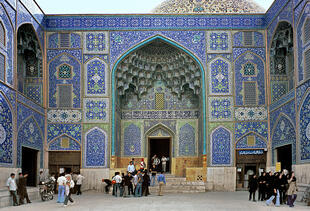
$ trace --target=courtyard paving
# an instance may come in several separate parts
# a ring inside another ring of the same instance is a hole
[[[174,211],[201,211],[211,210],[240,211],[242,210],[247,211],[259,210],[264,211],[274,210],[278,211],[293,210],[310,210],[310,208],[301,203],[297,202],[294,208],[290,208],[286,205],[280,206],[282,207],[266,206],[264,202],[256,202],[248,201],[248,192],[212,192],[192,194],[167,194],[164,196],[158,196],[152,195],[147,197],[137,198],[116,198],[110,195],[94,192],[86,192],[81,196],[72,195],[75,202],[75,204],[64,207],[60,204],[56,204],[56,199],[47,202],[35,201],[31,204],[17,207],[0,208],[1,211],[9,210],[7,211],[21,211],[19,210],[28,211],[55,211],[59,210],[82,211],[92,211],[113,210],[122,211],[128,210],[141,211],[139,210],[148,211],[157,211],[161,210]]]

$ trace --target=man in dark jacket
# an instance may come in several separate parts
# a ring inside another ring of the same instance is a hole
[[[144,196],[148,196],[150,193],[149,192],[150,178],[146,169],[144,172],[143,178],[142,189],[142,195]]]
[[[264,201],[266,197],[266,193],[265,195],[266,189],[266,172],[263,172],[259,178],[258,177],[259,187],[259,193],[258,200]]]
[[[124,176],[124,192],[123,196],[125,197],[127,196],[126,192],[126,188],[127,186],[128,196],[133,195],[133,186],[131,181],[133,177],[132,176],[130,172],[128,172],[128,174]]]
[[[286,201],[286,195],[288,184],[286,175],[284,175],[284,172],[281,172],[279,176],[279,181],[280,185],[279,189],[280,197],[280,204],[284,204]]]
[[[19,173],[19,178],[17,184],[17,190],[19,197],[19,204],[24,204],[24,198],[26,198],[27,203],[31,203],[30,199],[29,199],[26,186],[27,186],[27,178],[28,174],[23,175],[22,173]]]
[[[254,176],[250,179],[248,187],[249,189],[249,200],[251,200],[253,194],[253,199],[254,203],[256,201],[255,198],[255,194],[258,187],[258,182],[257,177],[256,175],[252,175]]]

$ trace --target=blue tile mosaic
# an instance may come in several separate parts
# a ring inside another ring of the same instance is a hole
[[[146,133],[152,128],[157,125],[163,125],[170,129],[175,135],[176,133],[176,120],[145,120],[144,123],[144,133]]]
[[[27,104],[17,103],[17,128],[18,132],[17,137],[17,166],[20,167],[21,165],[21,160],[22,146],[27,147],[41,151],[40,156],[40,167],[43,168],[43,158],[44,156],[43,145],[45,137],[44,130],[45,132],[45,118],[44,113],[39,113],[27,106],[32,104]]]
[[[44,136],[39,124],[42,124],[38,122],[37,122],[33,116],[31,116],[24,120],[18,128],[17,143],[17,164],[20,168],[22,164],[22,148],[25,147],[38,150],[42,153],[40,153],[41,156],[40,161],[41,165],[40,165],[42,168],[43,156],[43,150]]]
[[[196,153],[196,149],[195,132],[195,128],[191,125],[187,123],[186,124],[179,128],[179,156],[194,156]]]
[[[232,92],[232,71],[230,62],[225,59],[221,58],[217,58],[210,62],[209,67],[209,75],[210,73],[209,81],[209,91],[211,95],[230,95]]]
[[[303,101],[301,105],[301,109],[299,113],[299,117],[300,125],[299,129],[300,139],[300,158],[301,162],[309,162],[310,160],[310,114],[310,94],[308,91],[307,94]]]
[[[124,148],[123,150],[124,156],[141,156],[141,128],[136,125],[132,123],[133,124],[131,124],[125,128],[124,129]]]
[[[106,132],[101,129],[96,127],[88,131],[85,135],[85,145],[84,149],[85,153],[84,155],[85,163],[85,167],[106,167],[107,163],[107,137],[108,139]]]
[[[209,110],[210,108],[209,116],[209,120],[212,121],[227,121],[232,120],[233,116],[233,98],[231,97],[213,97],[209,98]]]
[[[81,143],[81,124],[48,124],[47,129],[47,137],[48,143],[56,138],[57,138],[63,135],[66,135],[72,138],[73,138],[80,143]]]
[[[304,80],[305,80],[304,59],[304,52],[309,48],[310,44],[306,45],[303,40],[303,28],[307,17],[309,17],[310,11],[310,4],[308,1],[307,3],[304,7],[298,20],[297,28],[295,29],[297,32],[297,37],[301,38],[302,39],[297,39],[297,45],[298,63],[298,81],[301,82]]]
[[[264,15],[246,15],[238,16],[220,15],[216,16],[212,15],[206,15],[202,16],[198,15],[192,15],[190,17],[183,15],[164,15],[160,16],[152,15],[115,15],[111,16],[107,15],[101,15],[93,16],[45,16],[45,21],[44,19],[45,27],[49,30],[124,30],[128,30],[132,29],[136,30],[149,29],[157,30],[166,29],[188,29],[188,28],[201,30],[210,29],[262,29],[264,28]]]
[[[51,33],[53,34],[49,34],[48,37],[48,48],[53,48],[51,49],[55,48],[59,48],[59,33]]]
[[[150,110],[152,111],[123,111],[122,114],[122,119],[195,119],[199,118],[200,114],[200,112],[198,111],[189,110],[175,111],[171,110],[165,111],[154,111]]]
[[[26,105],[39,112],[42,114],[46,113],[45,112],[45,109],[39,105],[33,102],[33,101],[18,93],[17,94],[17,100],[25,105]]]
[[[79,143],[73,139],[67,136],[63,136],[60,138],[56,139],[48,144],[48,150],[51,151],[80,151],[81,149],[80,143]],[[62,138],[65,137],[68,141],[68,146],[63,146],[62,143]]]
[[[71,33],[70,36],[70,42],[71,40],[70,45],[70,47],[73,48],[81,48],[81,36],[79,34],[75,33]]]
[[[109,55],[107,54],[84,54],[83,56],[83,60],[84,64],[90,60],[94,58],[98,58],[102,60],[106,63],[108,64],[109,62]]]
[[[277,26],[280,21],[286,21],[292,24],[293,22],[293,16],[292,14],[293,10],[293,6],[292,1],[289,1],[282,9],[278,15],[276,19],[274,19],[272,23],[268,26],[267,35],[267,46],[270,46],[270,44],[272,41],[272,36],[274,35],[274,31],[275,31]]]
[[[27,84],[25,87],[25,93],[27,96],[28,97],[38,104],[42,104],[43,98],[42,100],[43,95],[42,97],[42,91],[43,93],[42,87],[41,85],[33,84]]]
[[[267,140],[268,138],[268,126],[267,122],[237,122],[235,125],[235,140],[239,140],[240,138],[248,133],[254,132]]]
[[[289,93],[284,96],[279,100],[275,102],[270,105],[270,109],[271,111],[275,109],[295,98],[295,90],[291,90]]]
[[[211,165],[214,166],[230,166],[232,163],[232,133],[227,129],[223,127],[217,127],[211,134]]]
[[[84,35],[84,52],[87,53],[101,53],[105,54],[109,52],[109,42],[108,33],[106,32],[85,32]]]
[[[83,105],[84,111],[84,122],[92,122],[92,123],[96,122],[101,123],[105,123],[109,122],[109,100],[107,97],[106,99],[102,98],[91,98],[87,99],[84,99],[84,107]]]
[[[47,63],[48,63],[53,59],[60,55],[61,54],[66,54],[70,55],[80,62],[81,64],[82,62],[82,52],[81,50],[77,50],[71,49],[73,50],[65,49],[60,49],[62,50],[56,49],[58,50],[47,50]]]
[[[267,145],[266,141],[259,136],[252,133],[249,134],[243,137],[237,141],[236,142],[236,149],[267,149]],[[248,136],[253,136],[255,137],[255,141],[254,145],[248,145]]]
[[[202,61],[201,63],[205,64],[205,54],[206,48],[205,31],[124,31],[126,32],[120,31],[110,32],[110,42],[111,66],[113,66],[117,59],[125,52],[136,45],[148,39],[157,35],[165,37],[175,42],[189,50],[195,55]]]
[[[293,123],[293,125],[296,125],[296,117],[295,106],[295,102],[296,101],[292,100],[288,102],[280,107],[279,107],[275,110],[273,110],[270,114],[270,126],[271,130],[274,129],[274,126],[276,123],[277,118],[282,114],[286,115]]]
[[[293,164],[296,164],[296,134],[294,126],[292,121],[289,120],[286,116],[282,115],[280,115],[276,121],[277,125],[275,127],[272,131],[272,141],[271,139],[272,146],[273,152],[272,150],[273,155],[274,155],[275,151],[276,148],[290,144],[292,145],[292,160]],[[273,156],[273,163],[275,162],[274,159],[275,156]]]
[[[25,23],[30,24],[31,24],[36,32],[40,42],[43,51],[44,47],[44,37],[43,26],[40,25],[41,22],[39,20],[39,22],[35,19],[33,17],[23,5],[18,1],[17,4],[17,25],[18,27]]]
[[[256,81],[258,85],[256,93],[258,93],[258,105],[265,105],[265,67],[264,62],[260,57],[255,54],[251,52],[247,52],[243,54],[235,61],[235,89],[236,101],[236,105],[244,105],[244,94],[243,81]],[[257,69],[257,75],[256,75],[252,77],[244,76],[243,71],[243,66],[249,62],[250,62],[256,65]]]
[[[207,35],[207,52],[210,53],[230,53],[232,49],[231,35],[230,32],[208,32]]]
[[[276,0],[278,1],[274,1],[274,2],[270,8],[267,12],[265,16],[265,19],[266,25],[269,25],[273,19],[275,19],[279,14],[281,10],[287,3],[291,1],[292,0]]]
[[[85,66],[85,87],[85,94],[88,96],[106,96],[108,95],[107,91],[108,79],[107,64],[102,60],[98,58],[94,58],[86,63]]]
[[[73,108],[80,108],[81,106],[81,92],[80,88],[81,86],[81,66],[77,59],[69,55],[64,53],[56,57],[50,62],[48,66],[49,68],[49,108],[53,108],[57,107],[57,99],[58,95],[57,90],[57,85],[62,84],[72,84],[73,96]],[[62,80],[64,79],[59,79],[57,76],[57,71],[59,66],[63,65],[64,64],[71,65],[69,66],[73,67],[72,79]]]
[[[6,42],[4,48],[1,48],[1,53],[6,57],[5,64],[6,80],[5,80],[8,84],[13,85],[14,81],[13,75],[14,73],[13,69],[14,65],[13,54],[15,40],[14,39],[14,28],[10,19],[7,15],[7,11],[1,3],[0,8],[0,19],[2,22],[6,32]]]
[[[10,104],[2,93],[1,91],[0,94],[0,166],[13,164],[13,114],[12,109],[10,106]]]

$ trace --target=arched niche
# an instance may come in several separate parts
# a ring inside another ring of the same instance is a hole
[[[270,63],[271,97],[271,101],[274,102],[281,98],[284,95],[294,88],[294,83],[295,79],[294,74],[294,49],[293,30],[292,25],[285,21],[281,21],[283,22],[279,22],[274,34],[271,44],[270,51]]]
[[[43,88],[42,86],[43,78],[43,74],[42,51],[35,30],[31,24],[23,24],[18,28],[17,35],[17,65],[18,87],[18,91],[24,94],[31,99],[37,103],[41,105],[43,100],[42,97]]]

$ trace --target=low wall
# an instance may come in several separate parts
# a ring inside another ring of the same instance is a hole
[[[207,173],[206,178],[207,176],[206,186],[206,190],[209,191],[232,191],[232,192],[236,190],[236,167],[208,167],[207,169]]]
[[[104,188],[105,184],[102,181],[102,179],[106,179],[109,178],[110,180],[110,169],[106,168],[104,169],[81,169],[80,171],[81,173],[85,178],[82,185],[82,190],[95,190],[100,192],[104,192]]]
[[[6,184],[7,180],[10,176],[11,173],[15,173],[17,179],[18,175],[18,173],[21,172],[21,169],[17,168],[8,168],[0,167],[0,189],[5,188],[6,188]]]

